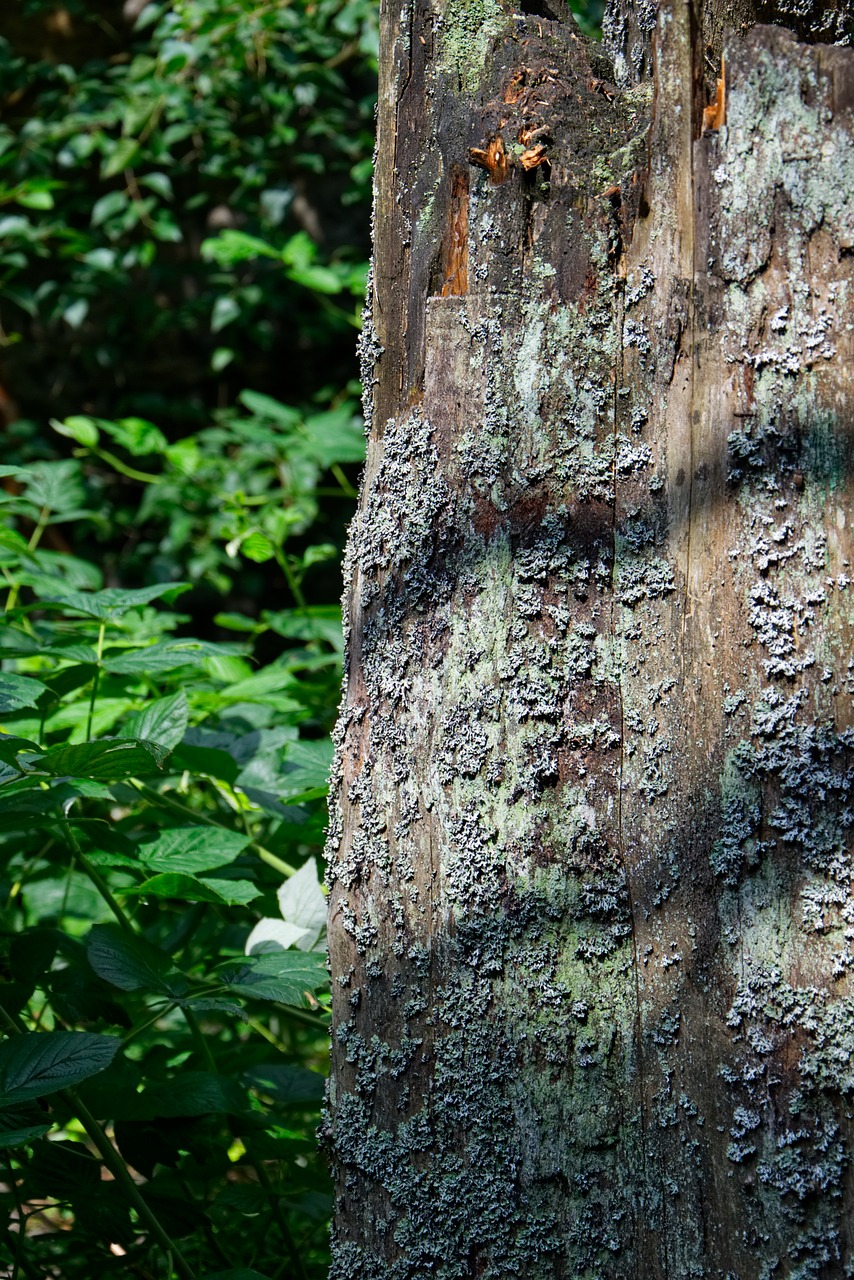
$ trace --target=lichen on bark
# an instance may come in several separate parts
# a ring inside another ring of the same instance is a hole
[[[725,128],[701,136],[702,22],[676,6],[656,14],[655,84],[617,91],[614,73],[567,19],[489,6],[486,55],[471,63],[472,9],[419,3],[384,12],[374,285],[363,350],[372,423],[365,479],[347,557],[347,669],[338,731],[329,839],[330,941],[335,1017],[327,1141],[338,1181],[333,1280],[735,1276],[739,1279],[852,1275],[851,1150],[852,746],[849,577],[852,203],[852,56],[761,27],[729,39]]]

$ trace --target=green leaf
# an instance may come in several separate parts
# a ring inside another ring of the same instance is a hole
[[[222,347],[218,347],[214,351],[211,357],[211,368],[213,372],[220,372],[229,366],[234,360],[236,353],[232,348]]]
[[[228,295],[220,295],[215,301],[212,312],[210,327],[212,333],[217,333],[240,316],[240,305],[236,299]]]
[[[197,666],[205,661],[206,653],[196,646],[197,642],[164,641],[145,647],[109,652],[103,658],[102,665],[105,670],[118,674],[137,675],[152,675],[175,670],[188,665]]]
[[[248,1110],[248,1103],[244,1089],[232,1078],[207,1072],[182,1070],[180,1074],[168,1080],[149,1084],[142,1093],[128,1100],[121,1118],[143,1120],[212,1114],[239,1114]]]
[[[30,190],[19,192],[16,198],[16,202],[23,207],[38,210],[49,210],[53,208],[55,203],[53,197],[49,191],[45,190]]]
[[[276,258],[280,256],[275,248],[259,238],[234,229],[224,229],[217,237],[204,240],[201,246],[201,255],[204,261],[213,261],[223,267],[231,267],[241,262],[261,257]]]
[[[126,991],[144,990],[170,996],[185,995],[189,985],[176,969],[171,959],[165,952],[141,938],[116,925],[105,924],[92,927],[87,942],[87,954],[90,965],[97,975],[114,986]]]
[[[251,842],[249,835],[224,828],[208,826],[193,826],[167,829],[161,832],[155,840],[142,843],[139,847],[139,857],[150,869],[158,871],[194,873],[212,870],[230,864]]]
[[[6,713],[26,708],[35,708],[41,695],[47,691],[47,686],[36,679],[12,674],[0,673],[0,713]]]
[[[213,890],[230,905],[245,905],[257,899],[262,892],[255,883],[249,880],[212,876],[204,876],[199,878],[204,885]]]
[[[243,1268],[239,1268],[211,1273],[207,1273],[202,1280],[269,1280],[269,1277],[263,1275],[255,1270]]]
[[[103,741],[61,746],[46,752],[37,763],[38,769],[56,776],[80,776],[100,780],[114,780],[137,776],[146,776],[158,772],[169,753],[156,743],[130,739],[107,739]]]
[[[25,1106],[23,1107],[3,1108],[0,1112],[0,1149],[5,1149],[22,1146],[40,1137],[50,1130],[52,1124],[44,1121],[44,1114],[37,1106]]]
[[[256,417],[274,422],[287,429],[293,429],[301,423],[301,415],[297,410],[278,401],[268,395],[250,390],[243,390],[238,397],[239,401]]]
[[[188,727],[189,717],[186,695],[182,689],[179,693],[152,701],[142,710],[129,717],[123,728],[127,736],[156,743],[168,751],[173,750],[181,741]]]
[[[124,191],[111,191],[98,199],[92,207],[91,218],[91,226],[97,227],[115,215],[123,212],[127,209],[129,202],[129,196]]]
[[[279,1064],[278,1063],[255,1066],[243,1072],[242,1079],[254,1088],[269,1095],[281,1104],[301,1104],[319,1102],[323,1098],[325,1086],[325,1076],[321,1073],[296,1066]]]
[[[85,495],[82,482],[80,463],[72,458],[54,462],[40,462],[34,465],[28,474],[28,481],[23,495],[38,508],[45,508],[58,515],[64,515],[79,510],[83,506]]]
[[[177,770],[188,770],[193,773],[206,775],[216,778],[233,785],[238,777],[239,767],[233,756],[227,751],[217,747],[209,747],[183,742],[175,750],[172,759],[172,765]]]
[[[107,151],[101,167],[101,178],[109,178],[115,176],[131,166],[139,153],[139,143],[135,138],[124,137],[112,144]]]
[[[116,1037],[80,1032],[52,1031],[22,1033],[0,1045],[0,1106],[11,1106],[70,1087],[100,1072],[110,1064],[120,1048],[120,1041]]]
[[[148,420],[137,417],[127,417],[114,422],[102,422],[103,429],[118,444],[134,456],[142,457],[154,454],[162,454],[168,446],[167,438],[159,428]]]
[[[243,540],[240,545],[240,551],[243,556],[256,563],[264,563],[275,557],[275,547],[267,536],[256,531]]]
[[[130,610],[139,608],[156,599],[177,595],[189,589],[191,584],[183,582],[164,584],[133,590],[110,588],[96,592],[68,591],[43,589],[38,592],[41,599],[64,606],[71,611],[104,621],[116,621]]]
[[[218,971],[217,976],[229,992],[249,998],[274,1001],[287,1005],[305,1007],[311,1005],[306,994],[327,985],[326,960],[322,953],[279,950],[247,958],[241,962],[230,963]]]
[[[165,898],[172,898],[192,902],[206,902],[227,905],[227,899],[221,894],[196,877],[179,873],[164,873],[150,878],[134,889],[125,890],[128,893]]]
[[[98,443],[100,434],[94,418],[81,415],[73,415],[61,421],[54,418],[50,418],[50,424],[60,435],[74,440],[83,446],[89,448],[95,447]]]

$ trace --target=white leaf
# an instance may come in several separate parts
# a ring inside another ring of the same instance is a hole
[[[284,949],[288,948],[304,940],[309,935],[309,931],[290,922],[268,918],[263,918],[255,926],[247,939],[244,950],[247,955],[252,954],[254,948],[266,942],[272,942]],[[312,935],[309,940],[314,940]]]
[[[287,879],[278,891],[278,899],[284,920],[302,928],[308,936],[296,945],[301,950],[310,950],[326,925],[327,905],[318,877],[315,860],[311,858],[292,876]]]

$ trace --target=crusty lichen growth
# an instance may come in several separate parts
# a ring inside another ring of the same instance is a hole
[[[550,189],[516,172],[501,186],[478,174],[470,182],[468,295],[424,300],[427,357],[423,383],[401,389],[399,412],[373,428],[365,485],[347,556],[348,673],[340,717],[328,848],[335,1041],[327,1139],[338,1178],[333,1280],[581,1279],[645,1276],[842,1277],[854,1269],[848,1224],[854,919],[850,883],[854,754],[849,589],[848,444],[842,435],[844,312],[851,270],[848,197],[800,166],[798,146],[831,136],[841,164],[851,137],[828,121],[825,57],[759,32],[732,60],[729,130],[696,145],[696,278],[687,282],[669,255],[678,229],[666,154],[655,159],[647,213],[640,219],[643,93],[610,102],[549,20],[522,15],[495,54],[477,109],[492,122],[521,55],[541,70],[556,58]],[[740,194],[748,183],[774,216],[767,242],[749,235]],[[474,118],[465,137],[436,129],[445,174],[478,131]],[[414,236],[441,235],[440,216],[412,221]],[[436,84],[445,84],[451,51],[444,28]],[[382,386],[386,354],[365,345]],[[448,7],[442,20],[467,30],[461,8]]]

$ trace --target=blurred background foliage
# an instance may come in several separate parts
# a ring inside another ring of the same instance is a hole
[[[0,1266],[10,1278],[125,1275],[206,1280],[318,1279],[326,1273],[330,1184],[316,1147],[328,1028],[320,865],[333,723],[341,676],[340,559],[364,450],[354,351],[367,268],[378,10],[373,0],[4,0],[0,23],[0,567],[5,602],[0,652],[0,1085]],[[595,0],[578,14],[589,30],[599,19]]]

